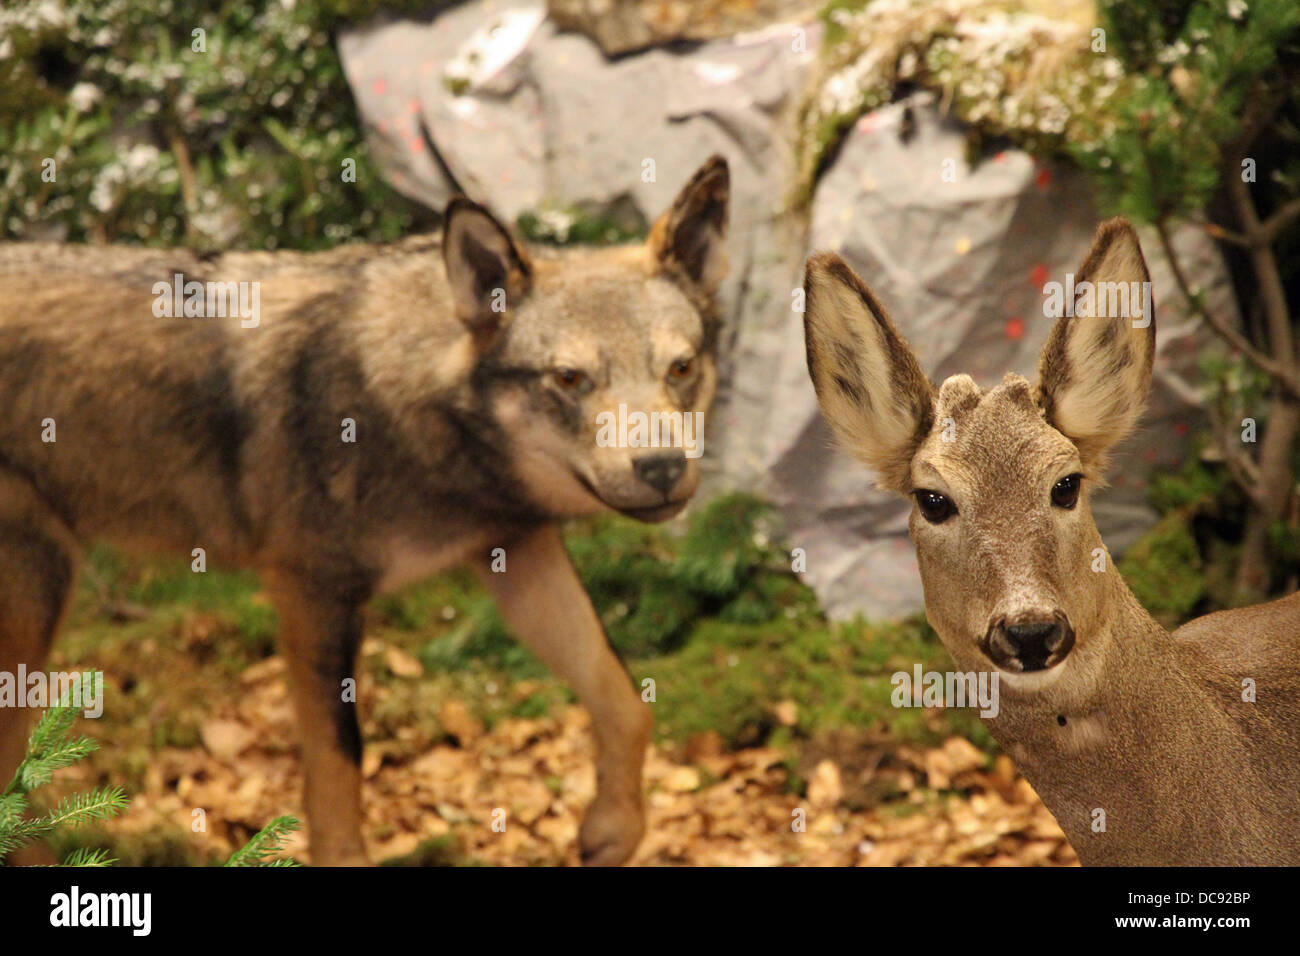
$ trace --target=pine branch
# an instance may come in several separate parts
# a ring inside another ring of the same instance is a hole
[[[119,786],[69,796],[51,812],[40,818],[23,819],[28,807],[27,795],[34,789],[48,782],[55,771],[78,761],[97,749],[99,743],[88,737],[66,739],[76,721],[78,709],[67,705],[66,699],[61,706],[49,708],[41,717],[29,738],[26,754],[0,799],[0,858],[61,826],[77,826],[93,820],[105,819],[122,811],[130,802]],[[72,854],[67,865],[84,866],[105,866],[113,862],[104,850],[82,849]]]
[[[79,826],[92,820],[105,819],[118,813],[125,809],[129,801],[122,789],[116,786],[86,793],[72,795],[59,804],[43,821],[51,830],[63,826]]]
[[[28,844],[49,831],[51,827],[45,819],[37,820],[23,820],[11,821],[0,828],[0,859],[12,851]]]
[[[106,849],[95,849],[83,847],[76,850],[61,864],[67,867],[107,867],[117,862],[116,858],[110,858]]]
[[[91,738],[83,737],[59,743],[56,748],[43,755],[27,757],[20,767],[18,775],[22,789],[29,792],[49,782],[55,772],[60,769],[72,765],[98,749],[98,743]]]
[[[48,708],[38,721],[29,738],[28,749],[29,755],[40,756],[70,733],[75,723],[77,712],[72,706],[58,706]]]
[[[293,860],[275,860],[267,859],[283,849],[282,842],[287,835],[299,829],[301,825],[296,818],[287,815],[276,818],[251,838],[245,846],[237,851],[230,857],[225,866],[231,867],[284,866],[298,866]]]
[[[24,793],[14,793],[0,797],[0,832],[4,832],[6,824],[21,819],[26,811],[29,804]]]

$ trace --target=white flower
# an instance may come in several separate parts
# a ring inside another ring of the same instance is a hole
[[[86,82],[79,82],[72,87],[69,93],[69,102],[77,112],[82,113],[88,112],[103,99],[102,91],[92,83]]]
[[[1241,19],[1248,9],[1247,3],[1243,0],[1228,0],[1227,7],[1227,11],[1229,18],[1235,21]]]
[[[124,159],[125,171],[132,180],[138,180],[157,163],[160,156],[158,149],[151,145],[138,143],[131,148]]]
[[[99,212],[106,213],[112,209],[115,204],[117,189],[125,180],[125,176],[121,166],[117,164],[110,164],[102,169],[96,178],[89,197],[90,204]]]

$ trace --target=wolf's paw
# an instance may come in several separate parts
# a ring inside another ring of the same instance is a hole
[[[642,838],[645,828],[644,812],[640,801],[634,798],[614,798],[598,794],[585,815],[579,834],[579,844],[582,862],[586,866],[615,866],[623,863],[632,855]]]

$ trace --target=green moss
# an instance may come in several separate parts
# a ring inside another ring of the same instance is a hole
[[[947,653],[923,619],[912,618],[896,624],[874,626],[860,620],[839,625],[777,619],[760,627],[731,625],[715,620],[695,627],[687,644],[675,654],[633,662],[632,673],[638,683],[647,677],[655,679],[657,730],[663,739],[684,741],[706,730],[716,730],[729,746],[790,742],[841,728],[880,731],[927,743],[937,743],[953,733],[962,733],[984,748],[993,745],[974,710],[936,711],[893,707],[891,674],[920,662],[925,670],[945,670],[953,666]],[[787,698],[797,703],[797,723],[793,728],[776,727],[772,705]]]
[[[627,242],[644,238],[647,232],[646,224],[637,212],[629,207],[594,211],[575,205],[548,203],[535,210],[526,211],[517,216],[516,227],[521,236],[532,241],[559,246],[595,244],[604,245]]]
[[[1120,572],[1138,600],[1157,620],[1167,627],[1174,627],[1189,618],[1207,593],[1199,549],[1185,518],[1176,512],[1163,518],[1128,550],[1119,564]]]
[[[1211,506],[1225,495],[1230,485],[1222,470],[1213,470],[1200,459],[1199,455],[1192,454],[1177,473],[1154,472],[1151,477],[1148,499],[1154,508],[1162,514]]]

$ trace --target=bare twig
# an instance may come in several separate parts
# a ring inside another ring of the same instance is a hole
[[[1283,205],[1261,224],[1258,230],[1257,236],[1259,244],[1270,245],[1285,228],[1300,215],[1300,197]]]
[[[1270,245],[1252,244],[1249,253],[1258,284],[1260,298],[1263,306],[1272,357],[1293,376],[1296,363],[1289,312],[1275,255]],[[1229,196],[1240,223],[1247,235],[1257,235],[1263,231],[1250,191],[1240,175],[1229,175],[1227,182]]]
[[[1224,457],[1224,461],[1232,475],[1235,482],[1256,505],[1262,506],[1268,497],[1260,487],[1259,474],[1256,463],[1239,449],[1233,448],[1226,439],[1219,442],[1220,450]]]
[[[186,142],[178,129],[172,129],[169,138],[169,146],[175,158],[179,172],[182,197],[186,212],[186,235],[191,238],[194,232],[193,221],[198,209],[198,203],[195,171]]]
[[[1267,374],[1294,400],[1300,401],[1300,378],[1289,368],[1252,345],[1239,331],[1227,323],[1217,314],[1206,308],[1198,296],[1194,295],[1180,262],[1173,248],[1166,219],[1159,219],[1155,224],[1164,254],[1169,263],[1178,287],[1194,312],[1230,345]]]
[[[1196,220],[1196,224],[1200,226],[1208,235],[1215,239],[1229,242],[1242,247],[1249,247],[1252,241],[1249,237],[1210,221],[1204,220]]]

